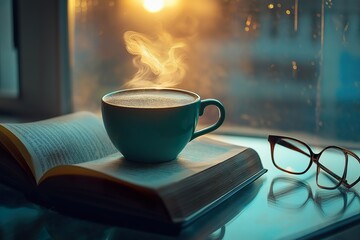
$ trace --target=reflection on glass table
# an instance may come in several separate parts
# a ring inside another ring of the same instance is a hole
[[[262,181],[258,180],[253,184],[249,185],[203,216],[184,228],[180,228],[177,226],[158,224],[154,222],[145,222],[138,219],[133,219],[125,218],[121,221],[115,222],[108,222],[103,219],[87,219],[86,216],[76,217],[59,213],[49,209],[44,208],[30,202],[20,193],[6,185],[0,184],[0,239],[79,239],[77,238],[86,239],[223,239],[226,234],[226,224],[233,218],[239,215],[256,196],[262,186]]]
[[[343,215],[348,207],[356,201],[360,201],[360,197],[357,191],[340,187],[332,191],[328,191],[317,189],[315,189],[315,194],[313,194],[313,190],[309,184],[304,181],[298,180],[293,177],[284,176],[274,178],[271,183],[268,195],[268,202],[276,207],[290,209],[297,211],[306,206],[309,202],[313,202],[318,210],[326,217],[331,217],[336,218]],[[311,178],[315,177],[314,173]]]

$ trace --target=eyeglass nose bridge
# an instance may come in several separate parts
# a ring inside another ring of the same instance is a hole
[[[313,162],[317,164],[319,163],[319,159],[321,155],[321,153],[309,153],[312,155],[310,157],[312,162]]]
[[[327,172],[331,171],[329,170],[319,162],[319,160],[321,156],[322,152],[318,153],[312,153],[311,151],[311,156],[310,156],[312,163],[313,161],[316,165],[317,171],[319,171],[321,169]]]

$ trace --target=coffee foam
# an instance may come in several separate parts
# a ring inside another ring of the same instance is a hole
[[[194,102],[198,97],[189,93],[172,90],[131,90],[129,91],[119,92],[114,94],[108,95],[104,97],[104,101],[110,104],[115,105],[127,107],[140,108],[160,108],[173,107],[185,105]]]

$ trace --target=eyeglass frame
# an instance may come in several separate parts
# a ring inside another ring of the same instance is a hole
[[[269,135],[268,140],[270,144],[272,161],[275,167],[282,171],[286,172],[290,174],[300,175],[305,173],[311,168],[313,161],[317,165],[316,176],[316,182],[319,187],[325,189],[330,189],[329,190],[338,188],[341,184],[349,189],[355,185],[360,181],[360,175],[358,179],[351,184],[348,183],[346,179],[348,164],[348,154],[355,158],[360,163],[360,158],[356,154],[349,150],[345,148],[337,146],[332,145],[328,146],[323,149],[318,153],[314,153],[308,144],[302,141],[295,138],[285,136],[275,135]],[[309,166],[302,172],[292,172],[285,169],[277,165],[274,158],[274,152],[275,144],[280,144],[278,140],[287,139],[300,143],[306,147],[309,151],[310,155],[300,149],[289,143],[281,144],[283,146],[303,154],[310,157]],[[344,153],[345,157],[345,166],[343,176],[341,177],[336,174],[319,162],[322,153],[329,148],[334,148],[340,150]],[[327,187],[323,186],[318,183],[318,178],[320,170],[321,169],[339,181],[334,187]]]

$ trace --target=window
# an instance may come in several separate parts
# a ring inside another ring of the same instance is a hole
[[[65,113],[71,111],[68,43],[67,1],[55,0],[50,1],[44,0],[35,1],[19,0],[5,0],[0,3],[0,47],[0,113],[7,116],[22,117],[36,119],[49,117]]]
[[[280,131],[300,132],[330,140],[346,141],[348,144],[360,142],[360,3],[356,0],[266,0],[227,1],[213,0],[195,1],[165,0],[161,1],[95,0],[76,0],[69,9],[73,17],[73,51],[74,57],[73,88],[74,106],[75,110],[88,109],[99,111],[99,99],[107,92],[130,86],[126,85],[138,69],[132,63],[134,56],[127,51],[123,35],[130,30],[156,41],[160,41],[159,34],[169,34],[168,41],[184,44],[184,55],[182,59],[186,67],[186,73],[181,82],[174,87],[188,89],[198,93],[204,98],[210,97],[219,99],[224,103],[227,110],[226,126],[222,127],[222,131],[264,134]]]
[[[8,97],[12,98],[17,97],[18,93],[18,62],[17,55],[15,38],[14,33],[13,8],[11,0],[5,0],[0,2],[0,60],[0,97]]]

